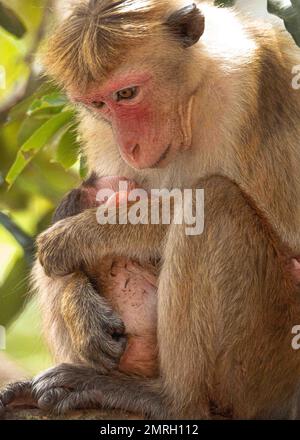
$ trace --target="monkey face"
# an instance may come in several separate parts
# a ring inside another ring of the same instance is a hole
[[[191,119],[193,99],[193,95],[187,92],[186,85],[182,83],[182,73],[179,66],[173,62],[164,69],[163,66],[164,62],[159,60],[160,69],[149,66],[142,68],[138,66],[123,68],[103,83],[91,85],[84,97],[75,96],[75,100],[81,102],[100,118],[106,120],[111,126],[115,141],[122,157],[129,165],[136,169],[155,168],[160,168],[165,166],[173,160],[179,152],[191,147]]]
[[[50,41],[47,64],[50,72],[54,74],[70,93],[72,99],[83,104],[111,125],[116,144],[124,161],[134,168],[139,169],[164,167],[174,159],[179,151],[187,149],[191,146],[191,120],[194,84],[184,77],[191,71],[191,47],[197,43],[204,31],[204,17],[195,4],[171,11],[167,6],[162,8],[159,2],[155,2],[146,8],[143,15],[140,10],[128,10],[124,2],[111,3],[109,15],[100,2],[95,2],[87,8],[83,5],[76,9]]]

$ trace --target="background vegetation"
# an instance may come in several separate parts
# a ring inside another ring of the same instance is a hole
[[[52,212],[64,193],[76,185],[81,177],[85,175],[84,160],[80,154],[75,128],[74,112],[63,94],[45,81],[40,74],[40,67],[34,56],[45,33],[51,26],[54,1],[42,0],[0,0],[0,324],[7,328],[6,353],[32,374],[48,366],[50,362],[50,357],[40,337],[39,322],[39,313],[33,300],[29,297],[28,277],[33,258],[34,237],[49,224]],[[300,0],[268,1],[268,11],[280,17],[298,45],[300,45]],[[235,2],[231,0],[215,0],[221,6],[232,6]]]

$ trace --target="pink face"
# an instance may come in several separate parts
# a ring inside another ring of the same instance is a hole
[[[84,96],[73,95],[73,100],[84,104],[100,115],[112,125],[113,132],[122,157],[129,165],[139,169],[161,167],[165,166],[170,160],[173,151],[178,150],[183,143],[180,137],[180,131],[174,113],[174,103],[170,104],[172,97],[160,84],[156,84],[152,75],[146,72],[119,75],[107,81],[104,85],[91,87]]]

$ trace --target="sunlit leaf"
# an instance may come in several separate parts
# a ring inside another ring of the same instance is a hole
[[[12,108],[9,113],[7,122],[9,123],[14,121],[20,118],[25,116],[28,110],[32,104],[35,100],[41,98],[41,97],[50,93],[53,91],[53,86],[47,83],[43,83],[33,94],[23,100]]]
[[[1,75],[2,77],[0,91],[0,103],[5,105],[5,102],[12,94],[16,95],[23,90],[27,82],[30,72],[30,68],[24,60],[27,49],[24,39],[19,40],[0,26],[0,55]],[[4,88],[3,85],[3,77],[4,79]]]
[[[58,92],[54,92],[51,94],[42,96],[41,98],[34,100],[30,106],[27,111],[27,116],[36,116],[42,112],[46,110],[51,114],[51,111],[56,113],[61,111],[61,110],[68,102],[65,96]],[[43,115],[47,114],[45,111]]]
[[[57,132],[61,128],[72,121],[74,115],[74,111],[66,111],[54,116],[46,122],[23,144],[18,153],[16,159],[14,163],[10,169],[6,177],[7,183],[11,186],[26,166],[32,159],[42,148],[46,146],[51,139]]]
[[[45,124],[45,119],[25,118],[22,123],[19,130],[17,139],[18,141],[18,146],[20,147],[38,130],[41,126]]]

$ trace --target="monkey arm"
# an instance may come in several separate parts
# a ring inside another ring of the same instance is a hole
[[[92,366],[103,367],[103,371],[110,370],[118,366],[125,347],[125,341],[123,336],[124,328],[124,323],[105,298],[95,290],[87,275],[79,271],[66,277],[51,278],[46,276],[40,264],[36,261],[32,273],[32,287],[37,298],[43,321],[44,336],[50,348],[56,362],[78,362],[83,361]]]
[[[129,224],[99,224],[96,217],[97,208],[87,210],[76,216],[61,220],[39,236],[37,240],[38,256],[41,263],[44,268],[45,272],[48,276],[64,276],[85,267],[90,267],[102,258],[107,255],[116,253],[118,255],[136,259],[142,261],[146,260],[150,257],[158,257],[162,254],[163,245],[168,229],[168,225],[152,225],[149,220],[148,224],[139,224],[135,225]],[[119,216],[123,216],[125,212],[126,207],[121,205],[117,211]],[[148,205],[148,200],[144,200],[144,206]]]
[[[105,372],[115,369],[119,365],[120,359],[124,352],[127,341],[125,334],[125,326],[120,316],[112,308],[108,300],[95,290],[88,277],[83,272],[78,272],[71,275],[66,282],[60,300],[60,310],[65,324],[66,330],[69,334],[73,348],[79,359],[103,372]],[[67,361],[64,358],[59,360]]]

